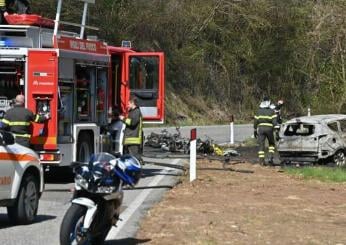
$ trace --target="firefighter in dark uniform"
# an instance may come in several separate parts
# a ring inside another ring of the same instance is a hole
[[[270,108],[271,103],[268,97],[264,97],[264,99],[261,103],[257,113],[254,118],[254,137],[258,138],[259,148],[258,154],[259,160],[261,165],[266,165],[265,160],[265,141],[267,138],[269,145],[268,149],[269,155],[269,165],[273,165],[273,156],[275,151],[274,128],[277,123],[277,116],[274,110]]]
[[[41,123],[49,119],[51,117],[48,113],[44,115],[36,115],[28,109],[24,108],[25,101],[25,97],[22,95],[17,95],[15,99],[15,103],[12,109],[7,110],[5,115],[2,121],[2,127],[6,130],[11,132],[15,135],[16,141],[15,142],[27,147],[30,147],[31,129],[31,122]]]
[[[127,106],[128,110],[128,115],[126,118],[123,116],[119,116],[120,120],[122,120],[126,125],[124,139],[124,153],[126,154],[130,154],[134,156],[139,160],[141,161],[141,149],[143,138],[142,121],[142,115],[140,109],[137,105],[137,101],[136,98],[130,98],[130,99]]]

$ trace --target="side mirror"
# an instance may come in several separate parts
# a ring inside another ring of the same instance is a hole
[[[0,145],[11,145],[15,144],[15,139],[12,133],[4,131],[0,131]]]

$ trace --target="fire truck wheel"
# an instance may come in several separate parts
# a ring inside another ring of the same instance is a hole
[[[93,146],[92,143],[92,137],[90,134],[86,133],[82,133],[78,138],[77,151],[77,161],[86,162],[88,162],[90,158],[90,157],[94,152]]]

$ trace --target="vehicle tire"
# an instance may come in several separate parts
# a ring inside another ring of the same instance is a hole
[[[93,238],[92,244],[96,244],[99,245],[104,244],[106,238],[109,232],[112,227],[111,225],[106,228],[104,230],[101,234]]]
[[[77,152],[77,161],[84,162],[88,162],[91,156],[94,152],[92,141],[92,137],[89,135],[91,134],[83,133],[78,137]]]
[[[86,214],[87,210],[87,208],[83,206],[76,204],[72,204],[69,208],[65,214],[62,222],[60,228],[60,244],[62,245],[79,244],[91,244],[88,240],[88,236],[84,236],[82,233],[81,229],[83,225],[84,218]]]
[[[333,160],[333,165],[337,167],[344,167],[346,166],[346,162],[345,153],[343,150],[339,150],[333,155],[332,162]]]
[[[8,212],[8,216],[11,222],[15,224],[28,224],[33,222],[37,214],[38,207],[39,203],[39,182],[35,176],[31,175],[27,175],[23,177],[23,178],[18,194],[15,206],[7,208]]]

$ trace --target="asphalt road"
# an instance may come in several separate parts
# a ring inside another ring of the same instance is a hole
[[[125,190],[125,196],[123,204],[123,210],[120,218],[123,220],[118,222],[117,227],[112,228],[107,238],[107,244],[135,244],[145,241],[137,241],[134,237],[139,227],[139,223],[141,219],[152,206],[160,200],[165,192],[174,186],[179,177],[182,173],[181,166],[184,160],[174,159],[148,159],[143,159],[150,163],[144,166],[143,176],[136,188]],[[36,245],[59,244],[59,229],[63,216],[70,204],[70,199],[72,195],[70,191],[74,183],[60,181],[55,183],[46,183],[45,190],[40,201],[40,205],[36,222],[30,225],[24,226],[11,226],[7,218],[6,212],[6,208],[0,208],[0,244],[16,245],[20,244],[31,245]],[[202,135],[207,135],[213,138],[218,143],[227,143],[229,140],[229,125],[223,126],[197,127],[198,137]],[[240,125],[235,127],[235,141],[238,142],[250,137],[252,133],[251,125]],[[187,137],[192,127],[184,127],[181,129],[183,136]],[[145,128],[145,134],[155,131],[161,131],[162,129]],[[168,130],[174,132],[174,127]]]
[[[215,125],[213,126],[197,126],[195,127],[191,126],[181,127],[180,130],[183,137],[190,138],[190,132],[192,128],[197,128],[197,138],[205,139],[205,137],[210,137],[217,143],[230,143],[230,125]],[[252,136],[253,132],[253,128],[252,124],[245,124],[241,125],[234,125],[234,139],[235,143],[244,141],[246,139]],[[151,131],[152,132],[160,133],[163,129],[167,129],[171,133],[177,133],[175,127],[163,128],[152,128],[148,127],[144,129],[145,135],[149,135]]]

